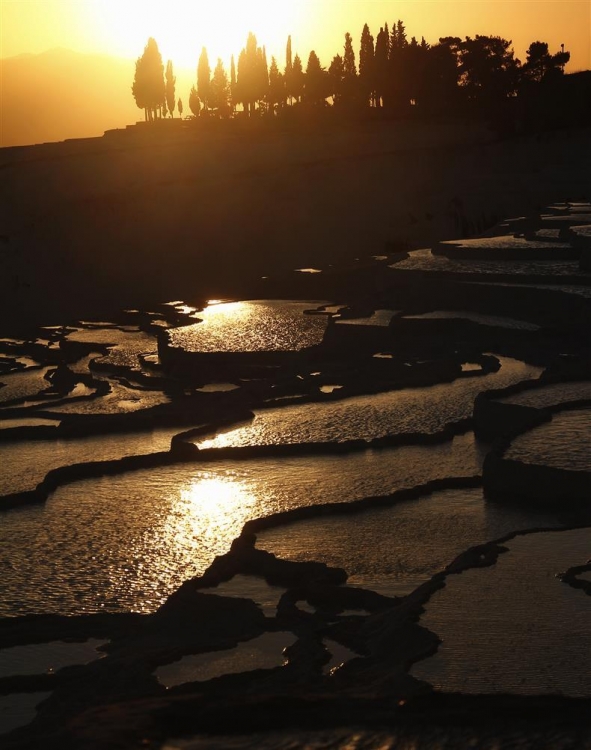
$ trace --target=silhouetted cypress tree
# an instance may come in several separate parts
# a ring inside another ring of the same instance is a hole
[[[342,103],[347,106],[351,106],[356,103],[358,96],[358,89],[357,70],[355,60],[355,53],[353,47],[352,38],[348,31],[345,35],[345,40],[343,58],[343,72],[342,95]]]
[[[194,116],[197,117],[199,116],[201,108],[201,104],[197,89],[193,86],[190,92],[189,103],[189,107]]]
[[[285,95],[284,78],[279,69],[275,57],[272,57],[269,72],[269,78],[268,101],[271,110],[274,111],[275,107],[284,103],[285,101]]]
[[[408,44],[405,28],[403,21],[399,20],[393,27],[390,37],[389,67],[388,102],[388,106],[396,112],[401,112],[409,105],[409,99],[406,89],[407,62],[406,51]]]
[[[389,33],[387,25],[381,28],[376,40],[374,61],[375,99],[375,103],[377,107],[383,106],[387,89],[389,66],[388,60],[389,54]]]
[[[312,50],[309,56],[306,70],[305,81],[305,98],[308,103],[318,106],[324,103],[329,93],[327,83],[327,76],[326,72],[322,67],[319,59],[316,53]]]
[[[209,92],[211,72],[206,48],[203,47],[198,63],[197,74],[197,92],[205,110],[207,110],[209,101]]]
[[[220,117],[229,117],[229,106],[230,88],[227,75],[224,68],[221,58],[219,57],[209,87],[209,104],[212,109],[216,110]]]
[[[230,79],[230,92],[231,106],[232,114],[235,110],[236,102],[236,86],[237,82],[236,75],[236,69],[234,55],[231,56]]]
[[[292,47],[292,43],[291,36],[288,36],[286,48],[286,62],[284,74],[285,86],[289,104],[291,105],[293,94],[292,90],[293,80],[293,70]]]
[[[181,98],[178,99],[177,110],[178,108],[180,118],[182,119],[183,111],[183,103]]]
[[[296,54],[293,61],[292,72],[292,95],[298,102],[300,101],[304,91],[304,75],[302,63],[299,54]]]
[[[164,69],[162,58],[155,40],[151,37],[147,43],[143,54],[136,62],[134,80],[132,86],[132,92],[138,107],[144,110],[146,120],[152,121],[157,118],[159,112],[165,101]]]
[[[166,103],[171,116],[174,117],[174,113],[176,98],[175,94],[176,78],[173,74],[173,65],[170,59],[167,63],[165,79],[166,79]]]
[[[256,37],[251,31],[248,36],[246,46],[240,53],[238,61],[236,92],[237,100],[243,104],[245,111],[249,117],[255,113],[255,102],[261,102],[266,98],[268,86],[268,74],[265,55],[263,49],[258,47]]]
[[[363,96],[364,104],[366,104],[369,98],[371,106],[375,105],[375,89],[374,40],[366,23],[362,31],[359,58],[359,75],[361,90]]]
[[[337,54],[332,60],[328,70],[331,94],[332,94],[334,105],[339,106],[342,102],[344,74],[344,62],[342,56]]]
[[[257,50],[258,64],[258,69],[257,73],[259,89],[258,95],[259,107],[265,107],[268,99],[269,79],[269,73],[265,45]]]

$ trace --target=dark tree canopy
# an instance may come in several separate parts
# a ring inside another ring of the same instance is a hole
[[[240,103],[247,117],[268,113],[275,114],[287,105],[328,106],[327,99],[345,116],[358,115],[373,108],[390,118],[435,116],[451,111],[499,120],[499,116],[510,119],[520,128],[523,110],[549,94],[557,101],[568,81],[561,82],[571,54],[563,49],[553,54],[546,42],[534,41],[529,45],[525,65],[515,58],[512,42],[498,36],[444,37],[431,46],[424,38],[408,37],[403,21],[399,20],[390,27],[385,23],[374,38],[367,23],[363,25],[357,66],[351,33],[346,33],[342,53],[334,55],[327,72],[313,50],[309,55],[305,74],[300,55],[292,53],[292,37],[288,36],[285,52],[285,68],[282,73],[275,57],[268,67],[265,47],[258,45],[256,35],[250,33],[238,57],[232,56],[229,79],[219,58],[212,78],[206,48],[202,49],[197,68],[197,80],[189,98],[189,107],[196,116],[210,107],[221,116],[232,116]],[[165,74],[157,44],[151,37],[137,62],[132,91],[138,106],[145,110],[146,120],[153,120],[175,110],[176,84],[172,62],[168,61]]]
[[[142,56],[136,61],[134,81],[132,87],[132,92],[138,108],[144,109],[145,119],[151,121],[157,118],[159,113],[165,102],[164,68],[161,55],[155,40],[151,37],[147,43]]]
[[[523,74],[526,79],[537,82],[541,82],[549,77],[563,74],[565,65],[570,61],[570,53],[562,51],[552,55],[549,51],[549,45],[544,42],[536,41],[531,43],[526,53],[526,62],[523,67]]]
[[[492,37],[477,35],[474,39],[467,37],[461,44],[459,48],[460,74],[460,81],[465,90],[468,99],[486,106],[496,104],[510,96],[515,94],[519,78],[519,61],[515,59],[511,41],[498,37]]]

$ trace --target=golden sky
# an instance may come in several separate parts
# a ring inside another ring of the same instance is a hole
[[[275,54],[283,67],[287,34],[292,34],[294,53],[299,52],[305,63],[310,49],[315,49],[326,67],[334,54],[342,50],[344,32],[351,32],[357,49],[362,25],[367,21],[374,36],[385,21],[391,24],[399,18],[405,22],[409,36],[425,37],[430,43],[445,35],[462,36],[479,34],[500,35],[513,40],[517,56],[523,60],[528,43],[537,40],[549,42],[552,51],[558,51],[562,42],[572,55],[568,71],[591,68],[591,0],[333,0],[159,0],[0,0],[0,57],[9,57],[23,53],[37,53],[59,46],[82,52],[102,53],[135,59],[140,55],[149,36],[155,36],[165,60],[171,58],[177,67],[195,67],[202,45],[207,47],[211,62],[220,56],[227,62],[232,52],[239,53],[249,29],[255,32],[260,43],[267,46],[268,57]]]

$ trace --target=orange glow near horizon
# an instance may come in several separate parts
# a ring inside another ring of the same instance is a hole
[[[172,59],[177,68],[195,69],[202,46],[207,48],[212,68],[218,56],[228,64],[231,55],[239,53],[250,30],[255,33],[260,45],[266,45],[269,61],[273,54],[283,68],[287,35],[292,35],[294,55],[298,51],[305,64],[309,51],[315,49],[326,67],[334,54],[342,51],[344,33],[349,30],[357,48],[362,27],[367,21],[374,36],[385,21],[391,24],[400,18],[406,25],[409,36],[425,37],[428,42],[436,42],[440,36],[499,35],[512,40],[517,56],[524,59],[526,49],[533,40],[547,41],[555,52],[563,42],[572,55],[569,71],[591,67],[591,3],[587,0],[397,0],[250,0],[219,0],[211,3],[179,0],[0,0],[2,36],[1,58],[29,52],[37,53],[55,47],[66,47],[81,52],[100,53],[135,59],[141,55],[149,36],[156,38],[164,59]]]

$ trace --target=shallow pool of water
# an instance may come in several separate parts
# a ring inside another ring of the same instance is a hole
[[[588,697],[591,693],[591,597],[561,582],[556,576],[571,566],[583,564],[591,555],[591,528],[580,530],[532,534],[507,543],[510,552],[502,554],[494,567],[464,571],[461,575],[448,577],[446,587],[435,593],[419,623],[435,632],[443,641],[436,655],[415,665],[411,674],[434,685],[438,690],[480,693],[559,694]]]
[[[543,424],[526,433],[519,436],[513,441],[505,454],[505,458],[536,464],[541,464],[573,471],[591,471],[591,408],[582,410],[567,411],[553,415],[551,422]]]
[[[579,274],[579,262],[575,260],[538,261],[534,260],[513,261],[475,260],[463,260],[448,258],[442,255],[433,255],[430,250],[419,250],[410,253],[409,258],[391,265],[391,269],[403,271],[442,271],[456,273],[485,274],[540,275],[556,276],[573,275]]]
[[[508,396],[498,399],[504,403],[509,403],[540,408],[552,406],[557,404],[586,399],[591,399],[591,381],[576,381],[565,383],[557,383],[530,389]]]
[[[36,708],[39,704],[50,696],[51,692],[40,692],[36,693],[20,693],[4,695],[0,695],[0,735],[7,733],[17,728],[28,725],[35,717],[37,712]]]
[[[31,418],[0,419],[0,430],[7,429],[11,429],[25,427],[29,427],[48,426],[55,427],[59,425],[59,421],[45,418]]]
[[[48,404],[48,410],[56,414],[110,414],[127,413],[149,408],[170,402],[170,397],[158,390],[150,390],[139,388],[131,388],[123,385],[114,380],[110,380],[111,392],[97,398],[52,407]]]
[[[247,520],[301,506],[334,502],[345,502],[420,484],[435,478],[479,473],[483,456],[471,433],[447,443],[430,447],[414,446],[345,455],[238,461],[173,466],[78,482],[58,489],[43,506],[33,506],[5,512],[0,525],[0,575],[3,585],[0,601],[0,616],[42,612],[69,614],[102,611],[154,611],[184,580],[203,573],[217,555],[226,553]]]
[[[43,367],[0,376],[0,382],[4,384],[0,389],[0,404],[17,399],[33,398],[43,391],[49,388],[51,384],[45,379],[45,375],[53,368]]]
[[[233,352],[288,351],[298,350],[321,343],[327,324],[327,317],[323,315],[305,315],[305,311],[316,308],[324,302],[298,302],[275,300],[224,303],[209,306],[199,314],[201,322],[188,326],[172,329],[168,333],[171,346],[190,352]]]
[[[284,649],[292,645],[296,640],[296,636],[287,630],[278,632],[266,633],[254,639],[239,644],[235,648],[187,656],[175,662],[158,668],[155,674],[160,683],[169,688],[188,682],[205,681],[227,674],[241,673],[258,669],[269,669],[284,665],[286,660],[283,654]]]
[[[298,561],[314,560],[345,569],[350,575],[348,584],[362,586],[389,596],[405,595],[443,569],[467,548],[520,529],[557,525],[556,516],[544,512],[536,513],[486,502],[480,489],[456,489],[437,492],[419,499],[402,502],[387,508],[378,508],[351,515],[322,517],[262,531],[258,536],[257,547],[267,550],[282,558]]]
[[[7,442],[0,442],[0,464],[2,468],[0,475],[0,495],[15,493],[34,489],[50,470],[69,464],[119,459],[125,456],[145,454],[169,450],[172,437],[179,432],[179,428],[163,428],[148,432],[102,435],[70,440],[50,440]]]
[[[522,237],[511,235],[500,235],[502,236],[485,237],[446,241],[441,242],[440,246],[444,252],[448,248],[452,250],[456,248],[460,250],[471,250],[476,249],[488,250],[492,252],[499,250],[523,250],[525,254],[532,253],[535,257],[535,250],[541,250],[546,251],[549,247],[553,249],[562,250],[570,250],[572,246],[567,242],[562,242],[558,241],[550,244],[546,241],[536,240],[529,240]]]
[[[214,588],[202,589],[202,593],[210,593],[226,597],[243,598],[251,599],[258,605],[265,616],[270,617],[274,617],[276,613],[276,609],[280,599],[286,590],[284,587],[269,585],[264,578],[260,578],[255,576],[239,575],[235,575],[231,580],[223,582]]]
[[[340,320],[336,319],[336,323],[340,325],[370,325],[384,327],[388,327],[393,317],[398,314],[398,311],[387,309],[377,309],[371,316],[356,318],[344,318]]]
[[[503,387],[521,380],[538,377],[543,369],[510,358],[500,357],[501,369],[497,372],[427,387],[413,388],[355,397],[338,401],[306,404],[258,411],[252,423],[218,434],[215,438],[195,441],[201,449],[227,446],[341,441],[352,439],[370,439],[393,434],[411,432],[433,433],[444,428],[447,423],[471,416],[476,395],[484,390]]]
[[[481,314],[468,311],[434,311],[417,315],[413,315],[405,316],[405,319],[465,319],[479,324],[521,330],[539,330],[539,326],[529,322],[505,317]]]
[[[90,639],[79,643],[56,641],[39,644],[30,644],[0,649],[0,677],[19,675],[31,675],[55,672],[64,667],[69,666],[86,664],[101,657],[101,653],[97,649],[106,643],[106,640]]]

